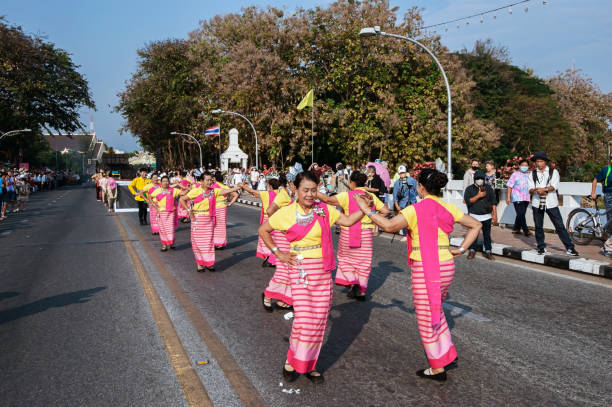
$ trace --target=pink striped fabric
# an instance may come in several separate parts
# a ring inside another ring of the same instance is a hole
[[[173,245],[175,238],[175,225],[176,211],[169,212],[165,211],[159,211],[158,214],[159,234],[162,245]]]
[[[226,229],[227,219],[227,207],[216,208],[216,218],[215,222],[213,242],[215,247],[225,247],[227,244],[227,233]]]
[[[344,286],[355,285],[359,285],[361,293],[365,293],[367,290],[368,282],[371,271],[373,243],[372,229],[361,229],[361,246],[353,248],[349,247],[350,236],[350,231],[346,229],[341,229],[338,252],[337,254],[338,260],[338,266],[335,281],[336,284]]]
[[[440,320],[440,324],[435,330],[432,326],[432,321],[424,270],[422,262],[417,261],[413,261],[411,266],[412,274],[412,287],[413,301],[416,313],[419,332],[429,363],[432,368],[441,368],[446,366],[456,359],[457,353],[455,347],[452,342],[450,331],[443,311],[441,311]],[[447,294],[453,278],[455,269],[454,260],[440,262],[441,294],[441,298],[443,302]]]
[[[157,208],[153,205],[150,205],[149,208],[150,225],[151,227],[152,233],[159,233],[160,227],[159,229],[158,214]]]
[[[276,261],[276,270],[268,285],[264,293],[266,297],[279,300],[290,305],[293,303],[291,293],[291,279],[290,279],[288,266],[280,261]],[[272,230],[271,234],[273,239],[280,252],[290,252],[290,244],[286,237],[284,232],[276,230]]]
[[[196,262],[198,265],[210,267],[214,266],[215,260],[215,254],[213,242],[214,224],[214,218],[204,214],[196,214],[195,219],[191,223],[191,243]]]
[[[302,260],[302,266],[308,277],[308,284],[306,288],[299,280],[299,271],[297,266],[289,266],[294,313],[294,318],[290,340],[290,344],[287,359],[291,366],[299,373],[306,373],[314,370],[319,356],[323,341],[332,299],[333,284],[330,272],[324,270],[324,263],[322,258],[316,259],[306,259]]]
[[[261,237],[258,237],[258,243],[257,248],[256,255],[258,258],[265,259],[269,257],[268,261],[272,264],[276,265],[276,259],[269,248],[266,246]],[[261,223],[262,224],[268,220],[268,217],[264,215],[264,216]]]
[[[188,217],[188,212],[182,205],[178,204],[177,214],[179,219]]]

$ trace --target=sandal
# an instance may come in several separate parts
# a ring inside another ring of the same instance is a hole
[[[276,306],[280,309],[284,311],[287,310],[293,310],[293,306],[283,302],[284,301],[277,301],[276,304]]]
[[[167,246],[162,246],[161,249],[162,252],[164,252],[168,250]]]
[[[416,375],[422,378],[425,378],[437,381],[446,381],[447,377],[446,371],[443,371],[434,375],[433,370],[432,368],[426,368],[428,369],[423,369],[416,372]]]
[[[324,378],[322,374],[319,372],[313,370],[313,371],[306,373],[305,376],[314,384],[319,384],[324,382]]]
[[[198,265],[196,271],[199,272],[204,272],[208,269],[205,267],[201,267],[200,269],[200,265],[199,267]]]
[[[267,312],[273,312],[273,308],[272,306],[271,299],[266,297],[264,293],[261,294],[262,299],[262,303],[264,308]]]
[[[283,378],[288,382],[292,382],[296,380],[299,376],[299,375],[291,365],[287,362],[286,362],[283,369]]]

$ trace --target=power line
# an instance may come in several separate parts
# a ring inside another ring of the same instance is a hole
[[[496,12],[501,10],[508,9],[511,14],[511,7],[530,2],[532,0],[523,0],[517,2],[482,12],[465,17],[455,19],[435,24],[423,27],[421,28],[424,29],[431,28],[445,25],[450,24],[457,22],[471,19],[477,17],[481,17],[488,14]],[[545,5],[547,2],[545,0],[541,2]]]

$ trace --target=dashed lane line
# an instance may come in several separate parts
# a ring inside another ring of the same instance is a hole
[[[165,308],[131,242],[128,238],[126,230],[116,216],[115,218],[116,224],[147,299],[170,362],[174,370],[180,386],[189,406],[195,407],[204,406],[202,407],[214,406],[206,390],[193,366]]]

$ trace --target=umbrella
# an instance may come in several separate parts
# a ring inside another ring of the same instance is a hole
[[[391,179],[389,175],[389,173],[386,167],[384,167],[381,163],[377,162],[370,162],[366,165],[369,166],[374,166],[376,169],[376,173],[380,176],[384,183],[388,189],[391,184]]]

